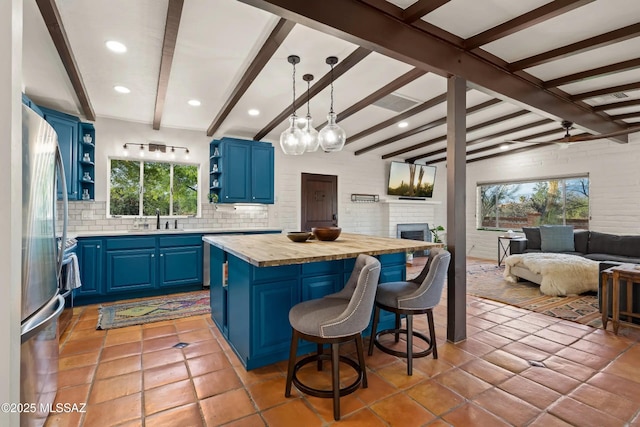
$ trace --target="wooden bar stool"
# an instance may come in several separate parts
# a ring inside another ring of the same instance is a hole
[[[362,383],[363,389],[367,387],[366,369],[363,350],[362,332],[368,325],[372,311],[381,268],[380,263],[376,258],[366,255],[359,255],[349,279],[342,291],[321,298],[303,302],[292,307],[289,313],[289,319],[293,330],[288,365],[285,396],[290,398],[292,382],[301,391],[312,396],[324,398],[333,398],[334,420],[340,420],[340,405],[339,398],[354,392]],[[332,376],[332,390],[317,389],[304,384],[297,378],[297,373],[301,367],[316,361],[318,370],[322,370],[322,360],[331,360]],[[317,354],[306,357],[296,363],[298,338],[317,343]],[[339,362],[345,363],[356,371],[357,377],[353,383],[340,389],[339,378]],[[339,354],[339,344],[355,340],[358,357],[358,362]],[[330,354],[323,354],[323,344],[330,344]]]
[[[424,268],[418,277],[410,281],[388,282],[379,285],[376,297],[374,317],[371,337],[367,354],[372,355],[374,345],[383,351],[394,356],[407,358],[407,374],[412,376],[412,365],[413,359],[433,354],[433,358],[437,360],[437,352],[434,323],[432,310],[440,301],[451,256],[449,252],[443,249],[431,249],[429,258]],[[406,351],[402,352],[391,349],[380,343],[379,338],[387,334],[395,334],[395,342],[399,342],[399,334],[406,334]],[[395,329],[389,329],[376,333],[379,319],[380,309],[395,313],[396,319]],[[413,330],[413,315],[427,314],[430,338]],[[417,353],[413,353],[413,340],[415,336],[430,345],[427,349]],[[406,315],[406,329],[400,329],[400,315]]]

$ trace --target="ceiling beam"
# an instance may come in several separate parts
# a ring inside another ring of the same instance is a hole
[[[522,78],[470,52],[465,51],[451,43],[407,24],[362,2],[355,0],[308,0],[303,2],[294,0],[239,0],[317,30],[351,42],[403,62],[428,70],[435,68],[442,72],[461,77],[486,89],[545,113],[556,119],[569,120],[586,129],[599,133],[607,133],[621,130],[621,125],[593,112],[589,107],[577,105],[570,99],[542,88],[538,85]],[[616,138],[621,142],[628,142],[628,137],[623,136]]]
[[[626,84],[590,91],[581,93],[570,96],[574,100],[583,100],[601,96],[615,93],[619,92],[630,91],[640,89],[640,82],[636,82],[632,83]],[[603,133],[608,133],[606,132],[600,132]]]
[[[169,80],[178,32],[180,24],[184,0],[169,0],[166,19],[162,51],[154,111],[153,126],[153,130],[159,130],[164,108],[165,101]]]
[[[622,120],[636,118],[640,118],[640,111],[636,111],[636,112],[629,113],[616,115],[612,115],[609,117],[613,120]]]
[[[623,101],[604,104],[598,105],[593,107],[593,111],[601,111],[610,110],[628,107],[633,106],[640,106],[640,99],[633,99],[631,100]]]
[[[296,24],[281,18],[272,31],[230,95],[207,130],[207,136],[212,136],[221,125],[268,62]]]
[[[446,92],[433,98],[406,111],[358,133],[347,138],[346,145],[354,142],[362,138],[399,122],[405,119],[420,113],[446,101],[447,97]]]
[[[370,145],[354,152],[355,155],[360,155],[373,150],[390,144],[397,141],[417,134],[447,123],[447,116],[445,116],[412,129],[393,136],[377,143]],[[467,115],[486,109],[502,101],[495,98],[467,109],[466,112]]]
[[[556,87],[571,83],[612,74],[626,71],[638,68],[640,68],[640,58],[625,61],[580,72],[547,81],[543,83],[545,88]]]
[[[540,138],[560,133],[559,129],[553,129],[547,131],[541,132],[521,138],[509,141],[500,142],[500,143],[484,147],[468,150],[466,154],[475,154],[486,151],[492,150],[498,148],[504,144],[508,144],[510,145],[519,142],[524,142],[531,139]],[[467,146],[473,146],[507,134],[506,132],[503,132],[497,136],[485,137],[470,141],[467,142]],[[430,152],[427,156],[416,158],[417,161],[421,158],[434,156],[440,154],[447,154],[445,149]],[[446,155],[444,157],[427,161],[425,164],[431,164],[446,160]],[[533,126],[527,125],[530,128],[541,125],[537,121]],[[514,133],[511,129],[508,133]]]
[[[511,63],[508,68],[512,71],[521,70],[588,51],[606,46],[636,37],[640,34],[640,22],[632,25],[625,27],[603,34],[542,53]]]
[[[414,68],[366,97],[351,106],[337,115],[337,123],[345,119],[397,90],[427,73],[426,71],[420,69]],[[319,130],[326,126],[327,122],[325,122],[316,128]]]
[[[465,40],[463,45],[467,49],[474,49],[494,41],[530,27],[575,9],[590,3],[595,0],[557,0],[546,4],[538,8],[517,17],[487,30]]]
[[[479,123],[466,129],[467,133],[482,129],[493,125],[531,113],[526,110],[521,110],[514,112],[483,122]],[[442,135],[427,141],[423,142],[407,147],[400,149],[382,156],[383,159],[387,159],[419,149],[424,148],[438,142],[446,140],[446,135]],[[550,118],[548,121],[552,121]]]
[[[497,138],[521,131],[530,129],[553,122],[551,119],[543,119],[542,120],[508,129],[489,135],[472,140],[467,142],[467,147],[477,145],[491,140]],[[444,148],[416,156],[406,159],[406,161],[412,163],[423,158],[446,153],[446,147]],[[552,134],[556,134],[560,131],[555,129],[554,130],[546,131],[522,138],[523,140],[546,136]]]
[[[449,2],[451,0],[419,0],[414,3],[405,9],[402,14],[402,18],[405,22],[410,24],[421,19],[424,16],[428,14],[438,8]]]
[[[503,152],[496,153],[472,159],[467,159],[467,164],[479,161],[486,160],[493,158],[498,157],[515,154],[523,152],[531,151],[531,150],[543,148],[549,145],[532,145],[530,146],[517,148],[513,150],[507,150]]]
[[[333,67],[333,76],[335,81],[372,52],[364,47],[358,47],[346,58]],[[319,93],[331,83],[331,77],[332,73],[328,72],[310,88],[308,98],[306,91],[294,101],[294,109],[299,108]],[[287,107],[253,137],[254,140],[260,140],[284,121],[291,113],[291,107]]]
[[[95,121],[96,117],[92,106],[80,72],[78,67],[59,12],[55,0],[35,0],[63,65],[66,71],[81,107],[83,113],[87,120]]]

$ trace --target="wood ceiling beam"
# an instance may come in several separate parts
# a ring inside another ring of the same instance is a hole
[[[426,15],[447,3],[452,0],[418,0],[403,11],[402,16],[403,21],[410,24],[421,19],[422,17]]]
[[[359,46],[346,58],[335,65],[333,71],[334,81],[344,74],[372,52],[368,49]],[[311,99],[319,93],[331,83],[331,72],[329,71],[310,88],[308,98],[306,91],[294,101],[294,109],[299,108],[306,103],[308,99]],[[260,140],[284,121],[291,113],[291,108],[290,106],[285,109],[254,136],[253,140]]]
[[[389,83],[356,103],[337,115],[337,123],[360,111],[370,105],[390,94],[427,73],[426,71],[415,68]],[[319,130],[326,126],[327,122],[325,122],[316,128]]]
[[[212,136],[219,128],[259,74],[286,38],[296,24],[281,18],[272,31],[265,42],[260,49],[236,86],[207,130],[207,136]]]
[[[467,142],[467,147],[477,145],[491,140],[497,138],[521,131],[530,129],[553,122],[551,119],[543,119],[538,121],[502,131],[496,133],[472,140]],[[443,148],[406,159],[406,161],[412,163],[420,159],[446,153],[446,148]],[[559,133],[558,129],[541,132],[521,139],[531,139]]]
[[[633,83],[626,84],[590,91],[581,93],[573,95],[571,95],[571,99],[576,100],[583,100],[601,96],[615,93],[619,92],[630,91],[640,89],[640,82],[635,82]],[[608,133],[606,132],[600,132],[603,133]]]
[[[635,118],[640,118],[640,111],[636,111],[636,112],[629,113],[616,115],[610,115],[611,120],[623,120]]]
[[[398,134],[379,142],[355,151],[354,155],[360,155],[373,150],[390,144],[397,141],[417,134],[447,123],[447,116],[445,116],[407,131]],[[498,99],[493,99],[469,108],[465,111],[467,115],[486,109],[502,101]]]
[[[515,154],[529,151],[546,147],[549,145],[532,145],[530,146],[517,148],[513,150],[507,150],[503,152],[496,153],[472,159],[467,160],[467,164],[475,162],[503,156]]]
[[[621,125],[593,112],[589,107],[578,105],[566,97],[540,87],[485,59],[464,50],[445,40],[405,23],[390,15],[357,0],[309,0],[302,2],[294,0],[239,0],[317,30],[340,38],[417,67],[430,70],[434,67],[444,73],[459,76],[488,90],[543,112],[556,119],[569,120],[596,133],[607,133],[621,130]],[[621,142],[628,142],[628,137],[623,136],[616,138]]]
[[[640,68],[640,58],[625,61],[580,72],[547,81],[543,83],[545,88],[556,87],[571,83],[612,74],[626,71],[638,68]]]
[[[546,131],[537,133],[526,137],[513,140],[509,142],[503,142],[485,147],[468,150],[467,154],[474,154],[495,149],[506,143],[507,144],[513,144],[515,141],[522,142],[532,139],[544,137],[560,133],[559,129],[553,129]],[[503,136],[509,133],[514,133],[511,130],[507,133],[503,132],[496,136],[479,138],[468,142],[467,147],[476,145],[498,137]],[[416,159],[419,160],[420,158],[429,157],[441,154],[446,154],[446,149],[438,150],[428,153],[428,156],[424,156]],[[431,164],[446,160],[446,155],[444,157],[427,161],[425,164]],[[541,122],[536,122],[535,126],[528,126],[528,128],[539,126]]]
[[[153,130],[159,130],[163,113],[174,53],[183,8],[184,0],[169,0],[166,19],[160,66],[154,111],[153,126]]]
[[[494,27],[465,40],[463,45],[467,49],[474,49],[494,41],[530,27],[590,3],[595,0],[557,0],[546,4],[540,7]]]
[[[632,25],[615,30],[574,43],[564,46],[511,63],[508,68],[512,71],[521,70],[588,51],[624,41],[636,37],[640,34],[640,22]]]
[[[399,122],[422,112],[446,101],[447,97],[446,92],[433,98],[404,112],[358,133],[352,136],[348,136],[345,145],[347,145],[367,136]]]
[[[95,121],[96,117],[70,44],[58,9],[55,0],[35,0],[63,65],[66,71],[79,102],[83,113],[86,118],[91,121]]]
[[[598,105],[593,107],[593,111],[599,112],[600,111],[610,110],[628,107],[633,106],[640,106],[640,99],[633,99],[631,100],[623,101],[604,104]]]
[[[477,124],[466,129],[467,134],[474,131],[478,130],[509,120],[531,113],[526,110],[521,110],[508,114],[483,122]],[[390,158],[432,145],[438,142],[446,140],[446,135],[441,135],[430,140],[397,150],[391,153],[386,154],[381,157],[384,159]],[[552,119],[546,119],[551,123]]]

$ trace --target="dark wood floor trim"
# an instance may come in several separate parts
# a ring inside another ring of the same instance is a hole
[[[207,136],[212,136],[222,124],[235,106],[242,97],[251,84],[259,74],[296,24],[281,18],[251,63],[215,118],[207,130]]]
[[[364,47],[358,47],[346,58],[333,67],[334,80],[336,80],[361,61],[372,52]],[[308,99],[311,99],[329,85],[331,81],[331,72],[329,71],[312,86],[309,91],[309,98],[307,98],[307,93],[305,92],[294,101],[295,109],[299,108],[306,103]],[[260,140],[284,121],[288,117],[291,115],[291,106],[289,106],[273,119],[261,130],[254,136],[253,140]]]
[[[153,130],[159,130],[162,118],[170,75],[181,18],[184,2],[184,0],[169,0],[166,19],[160,66],[154,111],[153,126]]]
[[[87,120],[95,121],[96,117],[76,61],[57,7],[55,0],[36,0],[36,2],[44,21],[64,67],[80,104],[81,109]]]

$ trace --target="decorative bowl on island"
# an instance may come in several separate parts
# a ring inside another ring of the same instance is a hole
[[[317,239],[323,241],[334,241],[340,236],[341,232],[341,227],[312,227],[312,232]]]
[[[295,232],[289,232],[288,231],[287,236],[291,241],[296,242],[304,242],[308,240],[311,235],[311,233],[310,232],[302,231],[297,231]]]

